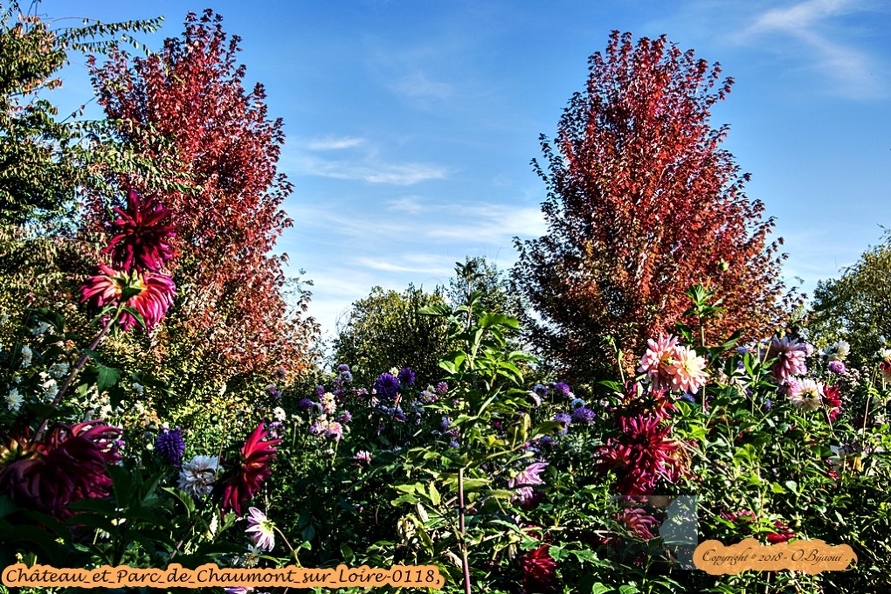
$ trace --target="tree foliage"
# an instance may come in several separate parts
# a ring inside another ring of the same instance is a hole
[[[446,305],[440,289],[429,294],[411,285],[401,293],[394,291],[385,291],[379,286],[373,288],[368,296],[353,303],[352,308],[344,322],[338,324],[338,335],[334,343],[334,355],[337,362],[349,364],[357,383],[373,384],[378,374],[392,368],[410,366],[416,374],[418,385],[426,385],[441,378],[444,374],[437,364],[451,349],[448,324],[445,319],[420,313],[423,308],[436,305]]]
[[[510,283],[506,274],[494,263],[481,256],[472,257],[466,256],[464,264],[456,263],[456,275],[450,279],[446,296],[453,307],[466,303],[473,292],[480,292],[478,304],[482,310],[491,313],[502,313],[518,319],[523,308],[520,297]]]
[[[733,79],[719,80],[720,68],[668,44],[664,36],[654,40],[643,38],[633,45],[631,33],[612,33],[605,53],[596,52],[590,59],[586,91],[573,95],[559,123],[556,138],[540,137],[546,168],[533,161],[534,168],[548,186],[543,210],[548,227],[547,236],[527,241],[515,240],[520,256],[512,276],[537,314],[527,319],[531,338],[547,360],[559,362],[571,379],[590,377],[593,370],[614,364],[615,354],[604,338],[613,337],[624,354],[640,351],[648,337],[673,328],[687,308],[684,290],[697,283],[714,289],[726,314],[707,328],[707,341],[725,338],[737,328],[746,328],[748,338],[766,335],[785,313],[777,243],[766,243],[775,221],[762,219],[764,204],[747,198],[742,189],[750,175],[741,173],[729,152],[720,147],[728,127],[712,128],[709,123],[710,108],[728,94]]]
[[[290,309],[283,296],[285,257],[271,254],[277,239],[291,222],[280,208],[293,186],[276,168],[284,138],[281,119],[268,119],[264,88],[258,84],[248,93],[243,86],[246,68],[236,63],[240,38],[224,33],[220,17],[209,10],[200,15],[188,14],[182,38],[168,38],[159,54],[134,58],[122,51],[113,51],[106,63],[91,62],[93,82],[102,105],[124,144],[152,159],[173,160],[179,164],[175,187],[155,188],[141,176],[124,176],[117,182],[155,196],[173,213],[177,236],[173,273],[180,293],[175,308],[169,313],[166,334],[157,338],[171,369],[180,368],[176,381],[182,388],[252,373],[283,372],[291,377],[311,365],[316,322],[303,316],[309,294],[302,290],[295,307]],[[108,205],[99,199],[90,203],[94,222]]]
[[[807,322],[808,337],[816,346],[824,347],[837,341],[847,341],[851,347],[850,360],[857,366],[871,360],[879,349],[887,346],[886,341],[891,339],[891,320],[887,314],[891,309],[891,231],[886,231],[883,242],[865,251],[854,265],[845,268],[841,278],[822,281],[816,287]]]

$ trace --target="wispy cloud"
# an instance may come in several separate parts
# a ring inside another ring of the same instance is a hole
[[[438,262],[436,258],[429,257],[427,262],[417,262],[413,263],[410,259],[399,258],[397,264],[393,259],[389,259],[363,257],[356,259],[356,263],[366,268],[379,271],[402,273],[408,273],[428,275],[447,276],[452,272],[451,264],[452,260],[448,258],[448,262]]]
[[[838,17],[868,9],[860,0],[807,0],[786,7],[770,9],[756,16],[751,24],[736,36],[737,41],[748,43],[759,41],[766,36],[787,36],[809,49],[808,55],[815,56],[817,61],[810,68],[822,71],[837,82],[833,92],[846,96],[871,98],[884,96],[888,93],[884,82],[877,74],[884,68],[866,52],[843,40],[847,37],[837,24]]]
[[[392,88],[400,94],[413,99],[435,98],[436,99],[448,99],[453,95],[454,85],[447,83],[430,79],[424,72],[414,72],[396,81]]]
[[[442,224],[428,230],[425,235],[431,239],[454,241],[465,241],[478,245],[482,244],[495,245],[508,241],[515,236],[523,236],[530,237],[543,235],[547,229],[540,209],[531,207],[518,208],[510,205],[494,204],[484,204],[467,207],[459,207],[462,214],[462,219],[454,224]]]
[[[386,202],[386,206],[387,210],[411,214],[417,214],[423,211],[424,207],[419,198],[415,196],[407,196],[405,197],[393,199]]]
[[[327,136],[323,138],[310,140],[307,144],[307,148],[314,151],[321,151],[340,150],[357,147],[366,143],[365,139],[358,137],[337,137]]]
[[[359,180],[374,184],[387,184],[401,186],[408,186],[435,179],[443,179],[446,175],[446,169],[438,165],[426,163],[383,163],[367,155],[360,157],[356,160],[337,160],[325,159],[312,155],[305,154],[296,157],[296,166],[299,172],[304,175],[312,175],[336,179]]]

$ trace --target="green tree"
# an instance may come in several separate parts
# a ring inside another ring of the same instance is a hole
[[[891,317],[887,316],[891,308],[891,230],[886,230],[882,243],[866,250],[855,264],[844,269],[841,278],[822,281],[817,284],[808,317],[807,330],[809,340],[821,348],[840,340],[847,341],[851,346],[850,362],[858,366],[873,358],[877,350],[884,345],[884,339],[891,339]]]
[[[338,323],[338,336],[333,344],[336,362],[349,364],[358,385],[372,384],[379,374],[392,368],[409,366],[416,372],[418,385],[438,381],[444,374],[437,364],[450,350],[448,320],[420,313],[421,308],[445,304],[442,290],[438,288],[431,294],[411,285],[401,293],[375,286],[367,297],[354,302],[345,320]]]
[[[456,263],[455,276],[450,279],[446,295],[449,304],[454,307],[467,303],[469,295],[474,292],[479,292],[479,301],[478,306],[484,311],[491,313],[502,313],[518,319],[522,310],[522,303],[519,293],[511,287],[509,279],[504,271],[500,270],[496,264],[487,260],[484,256],[467,256],[464,263]]]

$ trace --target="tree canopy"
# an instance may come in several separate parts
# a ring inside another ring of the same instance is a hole
[[[569,378],[591,377],[595,370],[615,365],[615,354],[606,339],[611,336],[626,355],[625,368],[630,368],[630,356],[659,332],[671,331],[689,306],[684,290],[699,283],[715,291],[726,314],[707,327],[707,340],[720,339],[743,327],[750,338],[767,335],[785,314],[778,248],[779,241],[767,243],[774,219],[763,219],[764,204],[747,198],[742,188],[750,175],[741,173],[731,154],[720,146],[728,127],[711,128],[710,108],[729,93],[733,79],[720,80],[720,66],[695,58],[693,51],[683,52],[663,37],[632,42],[631,33],[613,32],[605,52],[591,55],[586,91],[574,94],[561,117],[555,138],[540,137],[545,166],[533,161],[534,169],[546,183],[547,197],[542,206],[548,228],[546,236],[527,241],[515,240],[520,255],[512,277],[536,313],[525,320],[532,340],[546,360],[558,362]]]

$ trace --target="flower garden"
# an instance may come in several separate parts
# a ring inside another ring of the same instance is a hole
[[[849,343],[790,327],[749,340],[746,328],[713,342],[709,331],[726,316],[722,296],[707,283],[674,287],[684,297],[685,311],[631,354],[617,349],[608,365],[598,363],[596,377],[571,383],[523,342],[525,320],[487,307],[484,291],[468,288],[461,302],[428,304],[416,313],[443,326],[447,344],[433,376],[408,357],[380,370],[349,360],[291,370],[269,355],[265,366],[214,369],[213,382],[188,365],[188,357],[174,348],[195,289],[183,279],[189,228],[159,192],[145,191],[143,181],[109,197],[90,227],[69,237],[42,269],[20,267],[34,282],[19,294],[7,251],[2,253],[6,288],[0,311],[0,567],[18,563],[66,568],[199,566],[208,563],[231,569],[432,566],[443,576],[443,592],[543,593],[728,592],[891,592],[891,436],[887,411],[891,400],[891,350],[884,349],[855,360]],[[711,538],[730,545],[750,537],[766,544],[819,540],[851,546],[858,561],[845,571],[751,570],[712,576],[692,563],[695,546]],[[287,586],[236,584],[216,591],[284,591]],[[416,590],[427,589],[431,574],[418,571]],[[22,592],[74,590],[25,586]],[[30,240],[3,235],[4,246]]]

